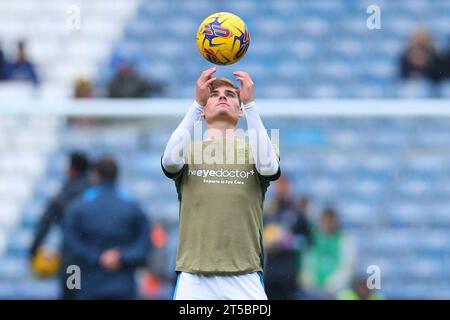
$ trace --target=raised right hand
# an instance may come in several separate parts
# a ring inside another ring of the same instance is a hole
[[[212,78],[212,74],[217,71],[217,67],[213,67],[209,69],[202,72],[196,83],[196,100],[200,105],[204,107],[205,106],[210,95],[210,91],[209,84],[217,78]]]

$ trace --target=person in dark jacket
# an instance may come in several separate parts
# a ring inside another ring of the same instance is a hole
[[[129,60],[122,57],[115,62],[116,66],[116,70],[114,76],[110,81],[107,88],[107,93],[109,98],[140,98],[161,96],[164,92],[165,89],[163,84],[154,80],[150,81],[142,77]]]
[[[449,42],[448,46],[441,55],[440,58],[440,62],[439,71],[442,78],[448,80],[450,79],[450,44]]]
[[[6,76],[7,61],[5,57],[4,52],[2,48],[1,43],[0,44],[0,81],[5,80]]]
[[[308,198],[304,197],[295,200],[291,192],[291,183],[287,178],[282,176],[279,180],[276,186],[275,197],[270,203],[266,211],[265,220],[265,242],[266,260],[265,277],[266,289],[269,299],[282,300],[291,300],[297,298],[297,277],[301,266],[299,264],[301,254],[310,243],[310,228],[309,223],[306,217],[308,208]]]
[[[151,248],[150,239],[150,226],[149,222],[137,203],[125,192],[119,189],[116,184],[118,169],[116,162],[110,158],[101,158],[93,168],[93,179],[96,185],[84,193],[81,198],[72,205],[64,221],[64,236],[75,263],[81,269],[81,289],[75,289],[76,299],[136,299],[136,288],[134,273],[138,266],[145,264]]]
[[[415,31],[411,37],[408,47],[402,54],[400,60],[400,77],[405,80],[426,79],[435,82],[440,81],[438,55],[434,42],[430,35],[426,29],[421,28]]]
[[[6,72],[6,76],[7,80],[18,81],[30,81],[33,85],[37,86],[39,83],[39,78],[36,71],[35,66],[28,58],[25,47],[25,42],[21,41],[17,43],[17,56],[15,61],[8,65]]]
[[[75,151],[70,154],[69,161],[66,174],[67,178],[61,190],[49,203],[39,221],[37,231],[30,247],[29,255],[32,262],[37,253],[38,249],[42,244],[53,225],[60,226],[65,212],[70,203],[84,192],[89,186],[89,181],[87,175],[89,168],[89,161],[87,156],[84,152]],[[66,289],[65,271],[70,259],[64,242],[61,249],[61,256],[62,260],[60,277],[62,290],[62,299],[68,300],[72,299],[72,292]]]

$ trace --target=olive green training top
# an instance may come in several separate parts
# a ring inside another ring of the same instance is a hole
[[[263,270],[263,201],[270,182],[280,178],[280,169],[275,175],[267,177],[261,175],[257,172],[249,144],[242,140],[228,138],[219,140],[209,140],[192,142],[186,157],[186,164],[178,173],[170,174],[163,168],[164,174],[175,181],[180,203],[179,222],[179,240],[176,264],[176,271],[212,275],[221,275],[244,274]],[[279,155],[277,146],[274,145],[277,155]]]

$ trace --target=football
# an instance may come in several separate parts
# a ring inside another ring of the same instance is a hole
[[[240,60],[246,53],[249,47],[250,41],[250,34],[245,24],[241,18],[231,13],[223,12],[219,12],[208,16],[200,25],[198,29],[196,38],[197,46],[202,56],[210,62],[219,65],[230,65]]]

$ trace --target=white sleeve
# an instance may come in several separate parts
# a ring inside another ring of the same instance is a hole
[[[185,157],[187,148],[188,148],[193,136],[195,124],[201,119],[201,114],[203,111],[203,107],[195,101],[189,109],[187,113],[181,122],[172,134],[166,146],[162,159],[162,165],[165,170],[170,173],[176,173],[182,169],[185,163]]]
[[[279,163],[277,154],[264,126],[257,110],[255,102],[253,101],[243,106],[244,112],[246,117],[249,135],[249,141],[257,171],[264,176],[271,176],[276,174],[279,169]]]

